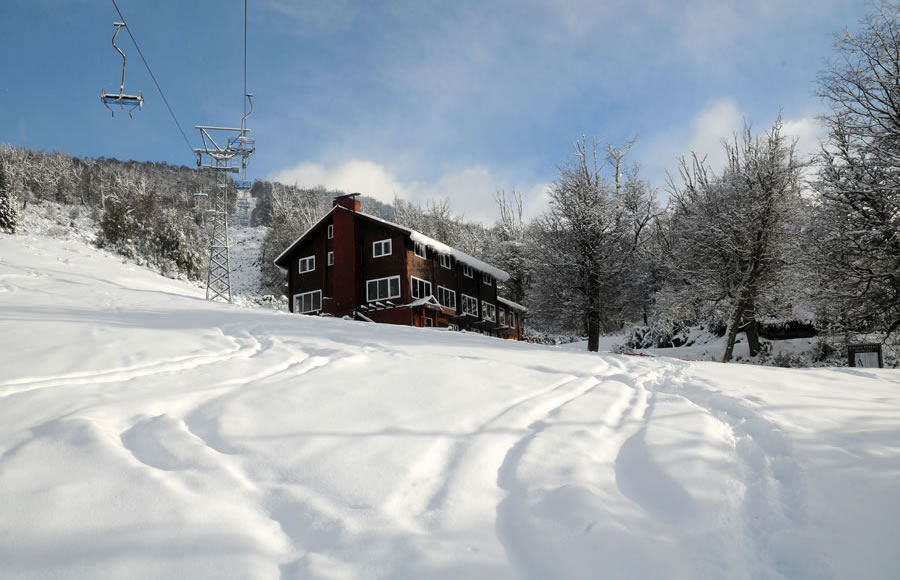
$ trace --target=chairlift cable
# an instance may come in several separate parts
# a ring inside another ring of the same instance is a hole
[[[157,80],[131,30],[130,26],[125,25],[125,28],[128,33],[152,79],[165,104],[180,132],[192,155],[194,154],[194,150],[166,97]],[[122,22],[127,22],[127,21],[119,8],[115,0],[111,0],[114,7],[118,13]]]

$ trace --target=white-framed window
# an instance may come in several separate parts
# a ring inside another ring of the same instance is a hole
[[[450,254],[440,254],[440,264],[443,268],[450,269],[452,268],[452,260]]]
[[[425,245],[415,241],[414,246],[414,251],[415,255],[421,258],[426,258],[426,249]]]
[[[467,314],[470,314],[477,317],[478,315],[478,299],[474,297],[462,294],[462,311]]]
[[[485,272],[484,274],[483,272],[483,283],[487,285],[492,285],[493,283],[493,278],[490,274]]]
[[[500,308],[499,313],[499,324],[502,326],[506,326],[506,311]]]
[[[464,275],[470,278],[474,278],[474,275],[472,267],[468,265],[464,265],[463,267],[463,271]]]
[[[456,292],[446,287],[438,286],[438,302],[443,306],[456,310]]]
[[[334,262],[334,252],[330,250],[327,254],[327,265],[329,266],[333,266]]]
[[[427,317],[426,315],[425,320],[425,327],[434,327],[434,319],[431,317]]]
[[[367,280],[366,285],[366,289],[367,301],[371,301],[382,300],[400,297],[400,275],[377,279]]]
[[[334,235],[334,228],[333,224],[327,226],[327,239],[333,239]]]
[[[432,295],[432,283],[416,277],[410,276],[412,297],[416,299],[423,298]]]
[[[294,312],[302,314],[313,313],[321,311],[322,301],[322,290],[316,290],[308,292],[296,294],[294,296]]]
[[[310,256],[299,259],[299,273],[301,274],[315,270],[315,256]]]
[[[483,319],[493,322],[496,320],[496,310],[495,305],[491,304],[486,301],[482,301],[482,305]]]
[[[392,254],[392,239],[386,239],[374,242],[373,243],[373,257],[380,257],[390,255]]]

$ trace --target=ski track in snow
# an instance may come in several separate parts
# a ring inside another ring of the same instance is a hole
[[[14,395],[35,389],[126,382],[137,378],[158,376],[167,373],[177,373],[196,369],[208,365],[222,364],[238,358],[252,358],[261,348],[259,342],[253,337],[242,332],[243,336],[229,335],[222,329],[222,336],[233,342],[234,346],[216,353],[207,353],[154,361],[139,365],[102,370],[102,371],[39,377],[28,377],[0,383],[0,397]]]
[[[781,429],[760,415],[745,402],[714,389],[710,389],[681,380],[669,386],[670,390],[710,413],[728,429],[735,441],[736,455],[743,468],[743,480],[746,490],[741,510],[746,532],[756,556],[749,564],[755,567],[754,574],[764,578],[813,578],[827,580],[834,578],[826,566],[812,555],[804,550],[801,541],[807,518],[805,502],[806,490],[806,477]]]

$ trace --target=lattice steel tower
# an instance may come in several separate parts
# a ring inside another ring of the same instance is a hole
[[[246,178],[247,159],[255,152],[255,139],[248,136],[247,119],[253,111],[252,94],[247,91],[247,0],[244,0],[243,75],[243,114],[239,128],[211,126],[195,126],[200,131],[203,147],[194,148],[198,169],[208,169],[215,172],[216,185],[209,199],[210,207],[205,211],[212,218],[207,220],[210,229],[207,286],[206,296],[208,300],[222,299],[231,302],[232,296],[230,269],[228,226],[228,188],[235,183],[229,174],[242,173],[237,187],[242,190],[249,190],[249,183]]]
[[[206,211],[211,217],[208,221],[210,229],[207,286],[206,296],[208,300],[222,299],[231,303],[232,297],[230,274],[228,223],[228,188],[235,183],[229,174],[245,171],[249,157],[255,152],[255,139],[247,135],[250,130],[246,126],[246,119],[253,112],[252,94],[247,93],[245,97],[251,108],[242,118],[240,128],[208,126],[196,126],[200,131],[203,147],[193,149],[197,157],[197,168],[212,170],[216,176],[216,186],[210,197],[211,208]],[[245,173],[242,179],[242,184],[247,182]]]

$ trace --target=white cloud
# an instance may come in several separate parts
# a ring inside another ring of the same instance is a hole
[[[359,192],[383,202],[391,202],[395,195],[407,198],[407,187],[399,182],[394,175],[383,166],[368,160],[354,159],[329,168],[319,163],[303,162],[292,168],[281,171],[270,177],[271,180],[304,188],[310,188],[321,185],[327,188],[349,192]]]
[[[387,203],[393,202],[395,195],[413,203],[426,204],[430,201],[449,199],[452,212],[470,219],[492,224],[497,218],[495,192],[499,189],[518,191],[522,194],[526,216],[533,217],[541,213],[546,206],[546,192],[548,185],[544,183],[520,184],[510,176],[500,175],[483,165],[475,165],[447,172],[430,181],[403,181],[384,165],[368,160],[355,159],[329,166],[320,163],[304,162],[294,167],[280,171],[267,179],[306,188],[322,185],[329,189],[361,193]]]
[[[722,98],[710,102],[693,117],[686,127],[671,128],[651,138],[645,142],[637,141],[636,154],[648,170],[648,177],[659,185],[667,169],[673,175],[677,169],[677,159],[696,153],[700,158],[706,157],[707,164],[714,170],[719,171],[726,162],[723,143],[742,131],[746,118],[755,134],[767,131],[775,119],[769,119],[764,122],[755,122],[743,113],[737,102],[730,98]],[[798,158],[805,159],[818,150],[819,142],[825,135],[825,131],[812,115],[783,119],[783,134],[797,140],[796,151]]]
[[[827,135],[827,131],[825,127],[812,116],[807,116],[794,119],[784,120],[783,127],[783,133],[788,136],[796,139],[796,153],[801,160],[806,160],[812,155],[818,152],[820,148],[820,142],[824,140]]]
[[[501,187],[499,180],[486,166],[476,165],[443,175],[432,184],[422,184],[416,189],[415,194],[417,201],[427,201],[433,199],[449,199],[454,213],[463,214],[466,218],[485,222],[490,222],[496,219],[496,212],[494,196],[497,189]]]
[[[722,144],[724,140],[741,131],[744,122],[744,118],[734,100],[730,99],[722,99],[713,102],[696,117],[692,124],[691,138],[688,144],[688,150],[707,157],[707,161],[714,169],[722,166],[726,160]]]
[[[645,140],[638,140],[633,153],[646,170],[647,177],[658,186],[662,184],[666,171],[676,175],[678,158],[690,156],[692,152],[702,158],[706,155],[707,163],[715,169],[719,169],[725,160],[722,144],[723,139],[728,138],[742,128],[744,119],[735,100],[728,98],[722,98],[710,102],[693,117],[687,125],[669,128]]]
[[[549,193],[551,183],[537,183],[523,190],[519,190],[523,199],[523,210],[525,219],[529,220],[537,217],[547,210],[550,198]]]

